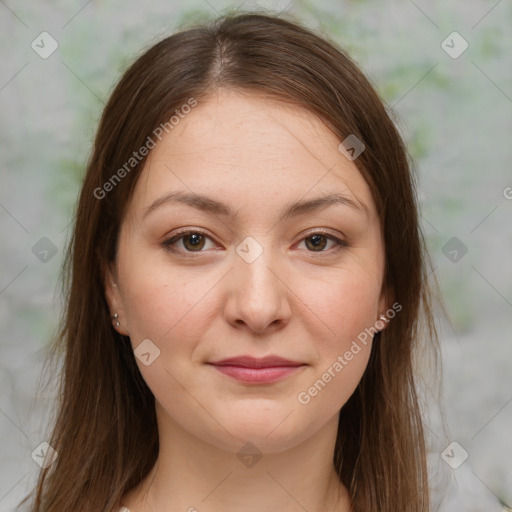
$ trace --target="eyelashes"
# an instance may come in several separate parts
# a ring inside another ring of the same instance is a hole
[[[198,229],[182,231],[161,243],[162,248],[174,253],[180,253],[187,256],[190,255],[193,257],[203,252],[207,252],[204,248],[207,244],[207,240],[214,243],[212,238],[202,231]],[[299,241],[299,243],[306,242],[306,251],[315,254],[331,254],[349,246],[347,242],[329,233],[319,230],[309,233]],[[324,250],[330,240],[333,245],[330,249]],[[179,241],[183,241],[181,249],[177,247]],[[322,243],[325,239],[328,243]],[[312,250],[308,250],[311,246]]]

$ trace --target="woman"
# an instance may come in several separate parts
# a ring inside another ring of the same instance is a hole
[[[437,340],[427,279],[428,256],[419,226],[414,181],[401,138],[372,86],[346,54],[322,37],[285,18],[254,13],[224,16],[213,22],[172,35],[150,48],[123,75],[103,113],[81,191],[66,267],[69,287],[63,324],[53,352],[64,351],[60,405],[50,444],[57,456],[42,470],[33,501],[33,511],[250,511],[273,510],[415,512],[430,510],[425,444],[413,360],[423,339],[436,356]]]

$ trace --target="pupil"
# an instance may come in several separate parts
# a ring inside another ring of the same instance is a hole
[[[203,243],[201,239],[203,235],[198,233],[192,233],[187,235],[184,239],[185,246],[190,249],[201,248],[204,242]]]
[[[318,248],[322,249],[325,245],[325,243],[326,242],[322,243],[322,239],[326,238],[322,235],[313,235],[307,238],[312,242],[312,247],[314,248]]]

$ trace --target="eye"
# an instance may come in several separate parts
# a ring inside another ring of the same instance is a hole
[[[301,242],[305,242],[306,247],[312,252],[328,252],[328,250],[324,250],[330,240],[332,242],[335,250],[339,249],[343,247],[348,247],[348,244],[339,238],[321,231],[317,232],[311,233],[301,240]]]
[[[181,249],[185,249],[185,252],[203,252],[202,250],[206,244],[206,240],[212,240],[204,233],[197,230],[191,230],[187,231],[184,231],[163,242],[162,246],[167,249],[172,250],[176,250],[176,245],[178,241],[182,240]]]
[[[179,233],[165,241],[161,244],[165,249],[175,251],[183,251],[187,253],[200,252],[204,252],[205,246],[207,246],[207,240],[212,241],[211,238],[201,231],[197,230],[188,230]],[[350,246],[339,238],[321,231],[317,231],[309,234],[300,241],[304,242],[309,252],[329,252],[325,249],[329,241],[333,244],[334,251],[335,250]],[[181,240],[181,247],[176,247]]]

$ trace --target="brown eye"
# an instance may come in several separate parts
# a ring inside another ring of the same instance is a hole
[[[205,238],[203,234],[197,233],[190,233],[183,236],[183,244],[186,249],[191,251],[200,250],[204,247],[205,243]]]
[[[162,246],[168,250],[185,252],[205,252],[204,249],[208,240],[212,240],[208,236],[201,232],[197,231],[185,231],[163,242]],[[178,246],[178,241],[182,241],[182,243]]]
[[[334,250],[339,249],[343,247],[348,247],[348,244],[340,239],[334,236],[320,232],[318,233],[314,233],[308,236],[303,239],[307,248],[311,252],[329,252],[329,249],[325,250],[330,240],[334,245]]]
[[[306,244],[309,250],[310,249],[314,251],[321,251],[324,249],[327,244],[327,237],[323,235],[317,234],[305,238]]]

